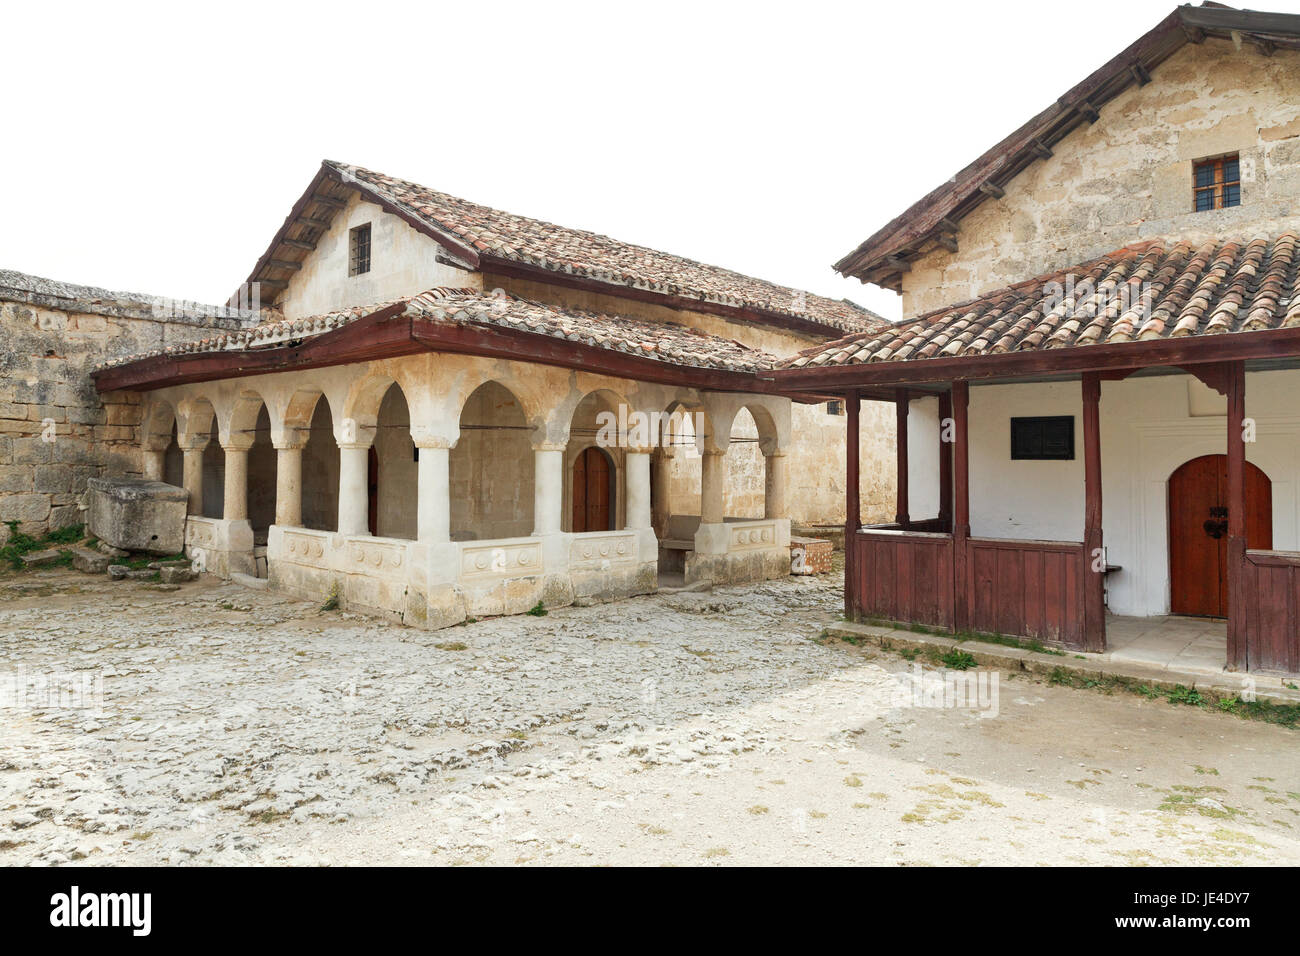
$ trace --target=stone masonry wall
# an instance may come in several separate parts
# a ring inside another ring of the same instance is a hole
[[[1189,44],[1156,69],[1148,86],[1132,86],[1101,108],[1098,122],[1080,126],[1053,147],[1054,156],[1037,161],[1005,186],[1005,198],[985,201],[960,222],[958,253],[938,249],[918,259],[903,279],[904,317],[919,315],[1052,270],[1067,267],[1133,242],[1157,238],[1200,240],[1217,237],[1248,239],[1296,228],[1300,202],[1300,51],[1279,49],[1270,57],[1227,40],[1209,39],[1199,45]],[[1235,152],[1241,155],[1241,205],[1220,210],[1193,212],[1193,162]]]
[[[202,307],[202,312],[180,310],[168,300],[65,284],[0,269],[0,521],[19,521],[22,532],[36,535],[83,520],[77,504],[89,477],[107,474],[140,475],[139,443],[141,396],[130,392],[98,394],[89,375],[96,364],[114,357],[134,354],[253,323],[253,315],[214,307]],[[0,524],[0,544],[9,537],[9,528]]]

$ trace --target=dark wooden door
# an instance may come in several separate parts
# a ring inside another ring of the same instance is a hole
[[[574,462],[572,482],[572,532],[577,533],[592,531],[614,530],[613,520],[612,471],[608,456],[600,448],[590,447],[583,451]]]
[[[1227,524],[1228,520],[1227,459],[1226,455],[1211,455],[1190,460],[1174,472],[1168,483],[1171,594],[1171,611],[1176,614],[1221,617],[1227,616]],[[1252,549],[1272,549],[1271,481],[1259,468],[1247,462],[1245,470],[1247,546]]]

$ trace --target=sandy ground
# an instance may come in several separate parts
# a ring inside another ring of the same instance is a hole
[[[0,705],[0,864],[387,864],[1055,864],[1300,863],[1300,764],[1295,731],[1127,694],[1067,689],[1001,673],[995,709],[927,707],[942,676],[900,658],[817,638],[840,613],[839,580],[796,579],[705,594],[667,595],[423,632],[206,580],[166,594],[144,585],[49,571],[0,578],[0,679],[20,674],[32,689],[48,674],[102,676],[103,709],[57,708],[28,691]]]

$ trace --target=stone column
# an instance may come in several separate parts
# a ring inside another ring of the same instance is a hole
[[[648,449],[630,449],[625,453],[626,529],[643,529],[652,527],[650,468],[650,454]]]
[[[701,524],[721,524],[724,520],[724,491],[726,479],[725,451],[706,450],[702,456],[701,507]]]
[[[563,491],[563,465],[564,445],[547,443],[534,446],[535,458],[534,486],[535,498],[534,535],[546,535],[560,532],[562,527]]]
[[[210,440],[207,435],[202,436],[188,437],[181,440],[181,446],[183,454],[183,485],[189,495],[188,514],[198,516],[203,514],[203,463],[204,451]]]
[[[302,527],[302,461],[305,439],[294,435],[273,444],[277,451],[275,525],[282,527]]]
[[[339,442],[340,470],[338,508],[338,533],[352,536],[369,535],[368,453],[369,443],[349,442]]]
[[[223,519],[229,521],[241,521],[247,519],[247,483],[249,444],[241,443],[235,444],[221,443],[225,454]]]
[[[417,536],[419,541],[440,544],[450,541],[450,512],[449,449],[446,444],[418,444],[418,475]]]
[[[786,494],[786,488],[788,473],[788,458],[783,450],[776,450],[765,456],[765,519],[779,519],[788,517]]]
[[[659,537],[666,537],[671,511],[672,498],[671,493],[671,484],[673,457],[672,449],[660,448],[655,454],[653,459],[654,485],[658,490],[658,494],[653,501],[652,525]]]
[[[157,450],[145,448],[142,453],[142,475],[145,480],[154,481],[163,481],[165,468],[165,450]]]

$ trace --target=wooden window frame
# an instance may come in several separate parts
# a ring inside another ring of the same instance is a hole
[[[348,275],[352,277],[368,273],[371,268],[372,232],[370,223],[365,223],[354,227],[349,232],[349,268]]]
[[[1235,207],[1241,205],[1240,153],[1232,153],[1195,161],[1192,165],[1193,212],[1202,212]],[[1210,185],[1199,185],[1198,174],[1202,169],[1208,169],[1212,172]],[[1235,162],[1237,175],[1234,179],[1225,179],[1226,165]],[[1225,203],[1225,195],[1228,187],[1235,187],[1235,202]],[[1210,204],[1203,208],[1199,205],[1202,195],[1208,196]]]

